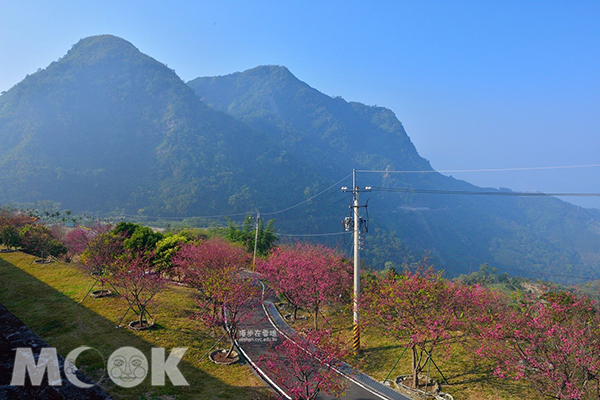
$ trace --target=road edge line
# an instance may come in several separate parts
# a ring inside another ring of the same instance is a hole
[[[391,400],[390,398],[372,388],[371,388],[360,382],[336,368],[332,366],[330,367],[339,374],[345,377],[356,385],[377,396],[383,400]],[[263,300],[262,305],[263,309],[273,327],[278,331],[286,338],[305,350],[310,353],[309,351],[305,349],[297,343],[292,339],[276,325],[268,311],[265,306],[265,302]]]

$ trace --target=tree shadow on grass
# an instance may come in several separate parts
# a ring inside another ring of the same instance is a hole
[[[116,349],[128,345],[140,350],[150,362],[152,347],[166,347],[167,357],[172,347],[189,347],[178,367],[190,386],[173,386],[167,376],[165,386],[152,386],[149,374],[140,385],[132,388],[121,388],[107,378],[105,365],[85,367],[86,353],[95,353],[91,351],[80,354],[77,365],[90,377],[104,376],[99,385],[114,398],[152,398],[164,396],[175,396],[180,399],[254,399],[269,395],[265,387],[244,386],[244,382],[237,386],[224,382],[219,376],[225,377],[233,373],[243,378],[251,375],[242,366],[220,367],[207,364],[201,368],[193,363],[212,345],[212,338],[204,332],[188,330],[182,334],[186,340],[180,343],[175,340],[180,332],[162,324],[149,331],[135,333],[126,328],[116,329],[120,308],[112,312],[108,319],[86,306],[87,302],[81,304],[26,271],[33,268],[56,268],[52,266],[22,265],[23,269],[0,258],[0,302],[35,333],[64,356],[79,346],[88,346],[98,351],[105,363]],[[100,307],[110,311],[118,299],[107,299],[93,301],[106,301]],[[10,376],[0,376],[0,386],[10,382]],[[89,285],[84,281],[78,283],[83,294]],[[10,354],[14,357],[15,348]],[[67,288],[71,293],[74,288]],[[100,305],[92,303],[95,308]],[[207,359],[201,363],[209,363]],[[14,363],[14,358],[8,362]]]

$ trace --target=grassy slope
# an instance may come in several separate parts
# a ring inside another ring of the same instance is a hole
[[[171,285],[158,296],[156,303],[151,305],[150,310],[156,320],[158,328],[152,331],[135,333],[127,329],[115,329],[116,324],[127,308],[120,298],[86,299],[84,303],[78,304],[94,281],[75,266],[57,263],[43,266],[31,263],[33,257],[19,252],[0,255],[0,302],[50,345],[57,348],[59,353],[65,356],[78,346],[86,345],[98,350],[106,361],[112,352],[121,346],[132,346],[142,351],[150,359],[150,348],[163,346],[168,351],[174,347],[190,347],[179,365],[184,377],[190,382],[190,387],[173,387],[168,379],[165,387],[151,387],[149,377],[139,386],[128,389],[120,388],[105,376],[100,385],[115,398],[161,398],[194,399],[255,399],[268,391],[253,374],[248,367],[238,365],[226,367],[214,365],[206,359],[198,361],[216,341],[196,322],[187,318],[194,311],[194,295],[190,289]],[[82,353],[78,363],[90,377],[96,380],[102,377],[103,367],[99,357],[90,351]],[[132,313],[125,321],[134,319]]]
[[[524,398],[533,399],[540,396],[524,383],[497,379],[490,374],[492,366],[483,364],[481,360],[474,354],[473,346],[453,346],[449,354],[442,346],[433,354],[435,362],[448,380],[449,384],[442,383],[442,391],[449,393],[457,400],[520,400]],[[380,381],[384,380],[402,353],[406,343],[399,343],[385,336],[383,332],[366,328],[361,337],[361,354],[357,357],[351,357],[348,362],[367,374]],[[327,310],[320,318],[319,323],[321,327],[340,331],[342,341],[350,347],[352,342],[352,314],[350,310],[341,310],[333,311]],[[389,378],[393,380],[400,375],[411,374],[411,355],[407,350]],[[296,329],[303,327],[311,328],[313,323],[311,314],[300,311],[299,316],[307,318],[291,325]],[[442,378],[433,365],[431,365],[431,377],[442,382]],[[281,313],[287,313],[284,308]]]
[[[260,381],[244,366],[219,367],[205,360],[197,361],[216,341],[198,323],[187,318],[194,310],[193,292],[187,288],[171,286],[160,295],[151,309],[159,328],[149,332],[135,333],[126,329],[116,329],[115,325],[126,309],[124,302],[117,298],[96,300],[88,298],[83,304],[77,304],[94,282],[73,265],[55,264],[41,266],[31,263],[32,257],[19,252],[0,255],[0,301],[36,333],[64,355],[76,347],[86,345],[98,350],[106,361],[114,349],[124,346],[134,346],[149,356],[151,347],[190,347],[179,367],[189,383],[190,387],[151,387],[147,382],[135,388],[125,389],[118,387],[105,377],[100,385],[116,398],[134,398],[148,395],[152,398],[167,395],[174,395],[178,398],[226,399],[253,399],[267,392]],[[490,377],[485,366],[478,364],[471,350],[457,347],[448,355],[442,349],[434,359],[450,383],[441,388],[459,400],[512,400],[537,397],[524,384],[498,380]],[[377,332],[366,330],[362,337],[362,355],[351,362],[378,380],[383,380],[405,347]],[[320,321],[321,327],[346,328],[351,325],[351,312],[325,313],[329,322]],[[95,380],[101,377],[102,367],[94,357],[87,360],[85,351],[77,361],[83,365],[90,364],[84,371]],[[406,352],[390,378],[410,372],[410,355]],[[311,315],[305,314],[309,319],[295,323],[295,327],[312,325]],[[350,343],[350,330],[346,329],[341,332]],[[432,366],[432,378],[441,378]]]

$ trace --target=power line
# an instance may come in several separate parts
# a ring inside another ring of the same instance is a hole
[[[239,216],[252,214],[254,211],[249,211],[245,212],[227,214],[195,216],[149,216],[143,215],[121,214],[109,217],[110,218],[122,218],[120,217],[135,218],[153,219],[160,220],[158,219],[172,220],[179,220],[196,218],[200,219],[219,218]]]
[[[179,220],[197,218],[202,219],[231,217],[238,216],[243,216],[256,213],[254,211],[247,211],[245,212],[215,215],[177,216],[153,216],[141,215],[121,214],[111,217],[114,218],[124,217],[131,218],[159,219],[172,220]],[[352,174],[349,174],[338,181],[320,192],[294,205],[281,210],[265,213],[260,212],[263,215],[276,215],[291,210],[312,200],[333,188],[337,186],[345,180],[349,178]],[[330,196],[331,194],[324,198],[324,199]]]
[[[343,197],[343,198],[337,200],[328,204],[328,205],[322,207],[316,210],[313,210],[312,213],[315,214],[324,210],[332,206],[344,201],[347,201],[348,199],[347,197]]]
[[[492,192],[488,191],[466,191],[444,190],[431,190],[427,189],[405,188],[383,187],[374,187],[371,189],[378,191],[403,193],[426,194],[460,195],[498,196],[525,197],[600,197],[600,193],[555,193],[533,192],[512,192],[496,191]]]
[[[344,235],[352,233],[353,232],[336,232],[338,233],[333,233],[313,234],[288,234],[276,233],[277,236],[294,237],[312,237],[325,236],[329,236]]]
[[[305,211],[311,215],[313,216],[328,208],[347,200],[349,200],[345,197],[344,197],[328,204],[320,208],[314,210],[310,210],[308,207],[300,211]],[[300,218],[291,219],[287,218],[281,220],[286,222],[284,223],[301,222],[306,222],[308,217],[304,216]],[[317,204],[315,203],[316,204],[312,204],[309,206],[313,206]],[[324,199],[322,199],[318,201],[322,201]],[[332,194],[336,194],[338,193],[334,193]]]
[[[309,212],[310,214],[314,214],[319,212],[326,208],[331,206],[341,201],[345,200],[345,198],[340,199],[342,200],[337,200],[327,205],[315,210],[311,208],[323,202],[327,199],[334,195],[340,194],[338,190],[332,192],[310,204],[306,204],[301,208],[296,210],[296,212]],[[301,219],[291,220],[287,219],[284,221],[288,222],[303,221],[307,219],[304,217]]]
[[[541,275],[558,277],[578,279],[578,280],[585,279],[596,279],[596,276],[592,275],[582,275],[578,276],[562,274],[553,273],[537,271],[530,271],[522,270],[507,268],[495,268],[500,272],[510,271],[511,272],[518,273],[520,276],[529,277],[532,275],[535,275],[532,277],[536,277],[536,275]]]
[[[273,215],[285,212],[295,208],[303,204],[308,202],[322,194],[326,192],[332,188],[335,187],[347,179],[352,175],[350,174],[333,184],[327,188],[311,197],[303,201],[285,209],[276,211],[275,212],[265,213],[261,213],[264,215]]]
[[[586,168],[591,168],[600,167],[600,164],[585,164],[583,165],[576,165],[554,166],[530,167],[497,168],[479,169],[446,170],[357,170],[358,173],[458,173],[481,172],[499,172],[522,171],[545,170],[563,169]]]

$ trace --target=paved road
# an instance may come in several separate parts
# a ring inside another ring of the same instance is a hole
[[[241,325],[238,346],[244,355],[258,372],[272,387],[281,389],[281,384],[276,381],[263,366],[256,363],[260,356],[266,354],[270,346],[279,344],[288,335],[294,332],[285,322],[273,304],[277,299],[272,292],[267,291],[264,301],[253,309],[252,316]],[[349,365],[344,365],[339,372],[348,381],[348,387],[342,399],[355,400],[411,400],[406,397],[359,372],[354,370]],[[328,400],[333,398],[322,394],[317,399]]]

